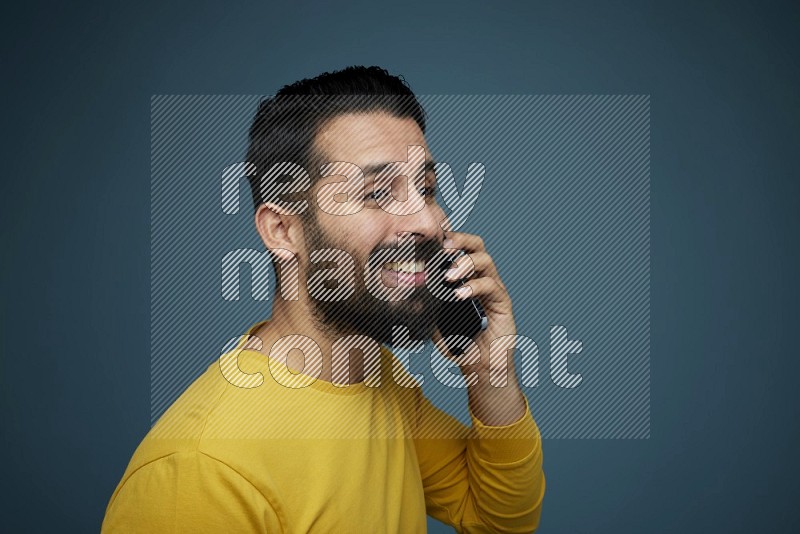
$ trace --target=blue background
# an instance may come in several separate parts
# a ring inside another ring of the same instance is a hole
[[[651,438],[647,440],[547,440],[544,445],[548,483],[541,532],[711,532],[788,531],[796,521],[798,406],[795,380],[800,370],[792,340],[798,324],[797,198],[800,188],[793,158],[798,146],[798,12],[789,2],[640,2],[540,1],[490,4],[463,0],[448,4],[355,2],[294,4],[178,2],[21,4],[6,8],[3,18],[3,115],[1,380],[4,531],[97,532],[107,502],[136,445],[150,427],[149,292],[150,95],[155,94],[267,94],[288,81],[351,64],[379,64],[404,75],[422,94],[651,94],[652,266]]]
[[[649,96],[567,95],[465,95],[418,95],[430,121],[425,137],[434,159],[450,166],[452,178],[461,188],[470,164],[479,161],[486,174],[469,218],[454,214],[463,224],[458,230],[481,234],[514,301],[516,328],[531,343],[517,358],[517,372],[543,438],[647,438],[650,434],[650,212]],[[261,96],[154,96],[151,111],[151,348],[151,422],[155,422],[197,376],[217,361],[225,346],[269,313],[275,285],[269,260],[248,264],[241,253],[262,255],[264,247],[254,227],[250,187],[243,177],[231,184],[240,207],[235,214],[221,210],[222,170],[243,159],[247,146],[247,133]],[[469,425],[467,394],[462,376],[448,361],[429,345],[421,354],[409,355],[408,366],[423,384],[423,392],[437,406]],[[582,351],[569,357],[568,371],[581,383],[575,388],[559,387],[553,377],[550,325],[563,325],[569,339],[580,340]],[[222,284],[222,258],[234,258],[236,278]],[[440,189],[445,189],[444,170],[438,174]],[[531,379],[536,370],[542,379],[534,386]],[[240,295],[223,297],[234,286]]]

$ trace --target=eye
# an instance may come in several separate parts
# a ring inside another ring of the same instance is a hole
[[[365,196],[365,199],[372,200],[377,200],[385,198],[389,193],[388,190],[384,189],[380,189],[376,191],[374,191]]]
[[[427,187],[422,187],[418,189],[420,195],[426,197],[431,198],[435,197],[436,193],[436,188],[432,186],[425,186]]]

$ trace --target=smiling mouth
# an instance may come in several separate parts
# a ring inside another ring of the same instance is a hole
[[[392,272],[413,274],[416,273],[422,273],[425,269],[425,260],[417,260],[415,261],[391,262],[386,262],[383,266],[384,269]]]
[[[386,274],[391,282],[396,281],[397,286],[419,286],[424,285],[426,277],[425,268],[426,262],[423,260],[418,260],[414,261],[386,262],[383,266],[383,270]]]

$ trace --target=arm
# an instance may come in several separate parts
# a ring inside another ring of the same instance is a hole
[[[532,532],[538,527],[545,485],[542,469],[541,440],[526,399],[522,397],[524,412],[520,419],[504,426],[490,426],[483,424],[471,410],[472,429],[468,428],[435,407],[420,393],[420,406],[418,412],[418,425],[415,442],[425,495],[427,514],[456,528],[457,532]]]
[[[511,357],[516,331],[510,296],[480,236],[448,231],[448,238],[442,245],[447,249],[460,249],[467,253],[446,273],[449,280],[466,279],[466,283],[454,292],[459,299],[478,298],[484,307],[489,321],[487,330],[480,332],[474,339],[474,350],[468,349],[465,355],[456,358],[441,344],[442,353],[456,362],[467,380],[472,429],[468,429],[436,409],[425,399],[420,404],[418,453],[429,512],[433,516],[453,525],[462,532],[531,532],[538,526],[545,484],[542,469],[541,440],[527,401],[519,386]],[[441,439],[427,439],[442,431],[446,432]],[[438,331],[433,340],[441,341]]]
[[[284,527],[264,496],[247,480],[225,464],[198,451],[189,451],[170,454],[142,466],[121,483],[108,505],[102,527],[102,533],[132,532],[164,533],[261,532],[277,533],[284,531]]]

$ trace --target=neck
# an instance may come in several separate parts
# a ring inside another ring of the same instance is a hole
[[[271,319],[252,333],[254,337],[247,341],[243,348],[255,350],[276,359],[276,355],[272,348],[278,340],[287,336],[303,336],[315,342],[322,355],[321,361],[311,358],[297,350],[292,350],[281,360],[290,370],[312,376],[318,376],[319,380],[332,382],[332,346],[339,337],[323,329],[314,321],[308,300],[286,301],[277,296],[273,302]],[[343,381],[340,375],[336,376],[336,382],[354,384],[364,381],[364,361],[362,351],[354,350],[349,353],[349,372]]]

